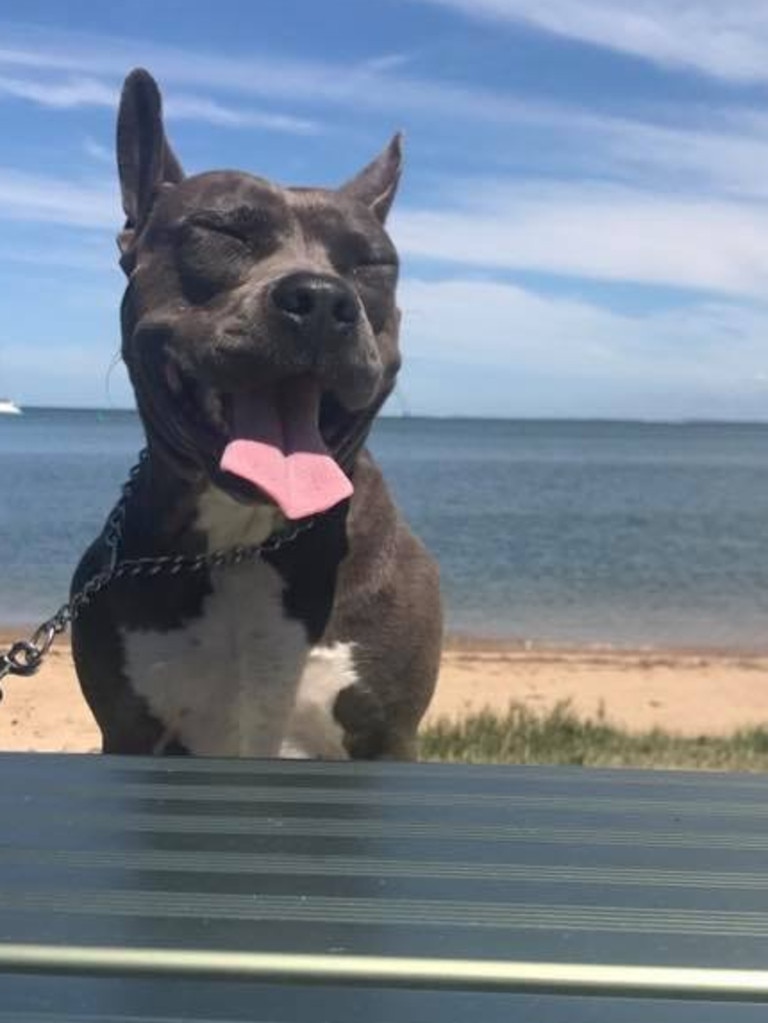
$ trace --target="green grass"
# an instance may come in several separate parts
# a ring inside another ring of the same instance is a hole
[[[740,730],[728,736],[681,737],[658,729],[642,733],[627,732],[612,725],[601,715],[594,719],[577,717],[567,702],[540,716],[523,706],[512,705],[504,716],[486,710],[456,722],[441,720],[424,729],[420,741],[420,757],[425,760],[473,763],[481,762],[619,767],[711,769],[753,771],[768,771],[768,726]]]

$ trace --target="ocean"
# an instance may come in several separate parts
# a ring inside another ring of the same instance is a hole
[[[768,649],[768,424],[652,424],[616,422],[441,420],[413,418],[379,420],[371,445],[404,512],[441,565],[448,629],[467,636],[556,645],[608,644],[625,647]],[[81,552],[100,528],[143,441],[135,413],[31,409],[20,417],[0,417],[0,625],[31,624],[52,613],[66,597],[69,578]]]

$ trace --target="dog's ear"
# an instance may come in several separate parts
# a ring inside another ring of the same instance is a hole
[[[403,161],[403,136],[399,131],[391,140],[386,148],[370,163],[352,179],[342,186],[341,193],[364,203],[373,211],[380,221],[384,223],[394,199],[401,174]]]
[[[117,123],[117,160],[123,207],[126,219],[123,230],[117,238],[122,255],[121,263],[130,262],[130,254],[136,233],[141,229],[160,185],[164,183],[178,183],[184,178],[183,171],[166,138],[162,121],[162,103],[159,89],[153,77],[144,69],[136,68],[127,76],[122,90]]]

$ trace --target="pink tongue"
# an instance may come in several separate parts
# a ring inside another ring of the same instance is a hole
[[[233,414],[233,439],[226,445],[219,467],[257,486],[276,502],[288,519],[299,519],[326,511],[351,495],[353,491],[352,484],[330,455],[320,435],[318,424],[320,389],[310,378],[298,378],[284,384],[277,398],[266,393],[235,395]]]

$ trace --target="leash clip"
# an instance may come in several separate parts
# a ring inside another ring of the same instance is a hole
[[[16,640],[0,657],[0,681],[10,675],[30,677],[37,673],[57,636],[66,630],[71,619],[70,605],[64,605],[54,616],[40,625],[28,640]],[[3,692],[0,688],[0,702],[3,698]]]

